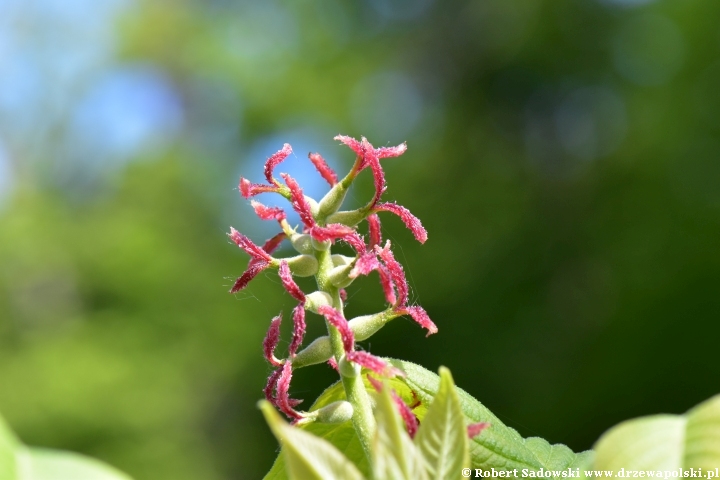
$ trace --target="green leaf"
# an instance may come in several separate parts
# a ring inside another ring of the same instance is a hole
[[[79,454],[47,449],[20,447],[18,451],[18,462],[20,470],[17,480],[131,480],[127,475],[97,460]]]
[[[424,418],[415,440],[428,466],[428,470],[431,478],[460,478],[461,469],[469,465],[467,430],[459,398],[450,371],[444,367],[440,367],[440,387],[429,408]]]
[[[720,394],[697,406],[684,415],[657,415],[639,418],[621,423],[604,434],[596,443],[596,456],[594,468],[601,470],[618,470],[622,468],[637,470],[669,470],[681,468],[701,468],[714,470],[720,463]]]
[[[462,410],[469,423],[486,422],[491,424],[479,435],[469,442],[472,468],[509,470],[526,468],[537,471],[541,468],[548,469],[560,469],[583,464],[593,453],[575,454],[570,455],[563,444],[553,446],[556,450],[548,450],[549,444],[543,440],[526,440],[515,430],[505,425],[488,409],[462,389],[455,387]],[[435,374],[414,363],[392,359],[388,359],[393,365],[406,373],[405,382],[423,404],[430,404],[438,392],[440,385],[440,378]],[[422,414],[418,417],[423,421]]]
[[[373,479],[378,480],[424,480],[428,478],[425,464],[419,450],[409,436],[397,411],[390,393],[391,389],[386,381],[383,389],[378,398],[375,414],[377,421],[377,429],[373,444]]]
[[[264,400],[260,402],[260,407],[273,433],[283,446],[282,453],[290,480],[335,480],[340,478],[350,480],[364,480],[363,476],[354,464],[345,457],[338,449],[328,442],[299,428],[291,426],[282,419],[269,402]]]
[[[6,423],[4,419],[0,415],[0,479],[15,479],[17,474],[16,465],[16,456],[15,452],[19,443],[15,436]]]

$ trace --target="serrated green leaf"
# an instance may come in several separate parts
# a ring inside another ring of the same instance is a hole
[[[427,464],[430,477],[444,479],[459,478],[462,468],[469,466],[469,457],[467,431],[465,420],[451,374],[447,368],[440,367],[440,384],[439,389],[428,409],[414,442],[420,450]]]
[[[19,471],[16,480],[131,480],[127,475],[97,460],[75,453],[47,449],[20,447],[17,452]]]
[[[18,447],[19,443],[17,439],[4,420],[0,415],[0,479],[16,479],[16,456],[15,452]]]
[[[340,478],[350,480],[364,480],[363,476],[354,464],[345,457],[338,449],[328,442],[299,428],[293,427],[286,423],[267,401],[261,401],[260,407],[268,424],[276,437],[283,444],[282,454],[287,471],[290,480],[335,480]]]
[[[375,414],[377,421],[377,429],[373,444],[373,460],[372,464],[374,480],[424,480],[428,478],[425,464],[419,450],[409,436],[397,411],[391,396],[389,387],[387,382],[378,398]]]
[[[469,442],[472,468],[504,470],[521,469],[526,468],[537,471],[541,468],[548,470],[549,466],[545,463],[544,451],[536,451],[538,442],[530,442],[529,446],[523,437],[515,430],[505,425],[488,409],[462,389],[455,387],[462,410],[469,423],[482,422],[487,422],[491,425]],[[423,403],[430,404],[439,390],[440,378],[435,374],[414,363],[392,359],[386,359],[392,364],[406,373],[405,382]],[[571,463],[576,461],[577,454],[573,454],[575,458]]]
[[[609,430],[597,442],[594,468],[601,470],[618,470],[622,468],[636,470],[671,470],[681,468],[694,468],[715,469],[720,463],[720,394],[692,409],[686,415],[655,415],[626,421]]]

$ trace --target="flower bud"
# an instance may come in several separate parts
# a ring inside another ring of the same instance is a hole
[[[312,245],[315,250],[321,251],[325,251],[329,249],[331,245],[331,240],[329,240],[319,241],[314,238],[312,238]]]
[[[318,202],[312,198],[307,196],[304,196],[304,198],[309,205],[310,207],[310,212],[314,218],[318,218],[319,207]]]
[[[351,362],[344,355],[338,364],[338,368],[340,373],[343,377],[354,378],[359,376],[361,372],[361,367],[359,364]]]
[[[302,234],[294,233],[290,238],[291,243],[294,249],[300,253],[304,254],[313,255],[314,251],[312,244],[312,239],[310,235],[306,234]]]
[[[332,297],[328,293],[320,291],[315,291],[305,296],[305,309],[310,311],[314,313],[318,313],[318,307],[325,305],[332,306]]]
[[[355,257],[349,257],[344,255],[336,254],[332,254],[331,257],[332,263],[334,267],[341,266],[349,265],[351,263],[355,260]]]
[[[305,277],[315,275],[318,270],[318,263],[315,257],[310,255],[300,255],[286,259],[287,262],[293,275],[300,277]]]
[[[367,217],[368,213],[366,209],[357,209],[359,210],[344,211],[340,211],[335,213],[331,215],[327,218],[327,223],[338,223],[349,226],[354,226],[358,224],[362,221]]]
[[[337,212],[341,206],[344,200],[348,190],[342,183],[336,183],[331,189],[320,201],[318,211],[318,218],[322,220]]]
[[[350,273],[353,267],[351,263],[350,265],[343,265],[335,267],[328,272],[328,279],[335,287],[340,288],[345,288],[351,284],[355,279],[350,277]]]
[[[336,424],[345,422],[351,419],[353,415],[353,406],[347,401],[337,401],[330,404],[311,413],[312,414],[317,413],[316,421],[321,423]]]
[[[328,360],[332,357],[332,350],[330,338],[327,335],[316,339],[294,357],[293,356],[292,363],[294,368],[298,368],[326,362]]]
[[[365,340],[373,335],[394,317],[386,312],[381,312],[376,314],[360,316],[352,319],[348,322],[350,327],[353,332],[356,341],[360,341]]]

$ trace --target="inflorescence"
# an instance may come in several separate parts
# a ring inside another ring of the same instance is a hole
[[[318,420],[319,413],[298,411],[294,408],[302,401],[290,398],[289,389],[293,369],[328,361],[344,377],[358,377],[361,366],[383,377],[402,375],[400,371],[378,357],[356,348],[356,342],[367,339],[391,320],[407,314],[431,334],[438,330],[421,306],[408,305],[409,289],[402,266],[394,257],[389,240],[383,245],[379,212],[388,212],[398,215],[420,243],[427,241],[427,233],[420,221],[405,208],[394,203],[381,203],[381,198],[386,189],[385,176],[379,160],[403,155],[407,148],[404,143],[394,147],[374,148],[364,137],[359,141],[350,137],[340,135],[334,138],[355,151],[356,159],[349,173],[341,181],[318,153],[310,153],[309,158],[322,177],[330,184],[330,190],[319,202],[307,197],[294,178],[281,172],[282,183],[273,176],[273,170],[293,152],[289,143],[267,159],[264,172],[267,183],[255,184],[242,177],[238,188],[245,199],[267,192],[275,192],[286,198],[302,220],[302,228],[299,232],[288,223],[286,212],[280,208],[266,206],[252,199],[251,204],[260,219],[278,221],[281,231],[260,247],[232,227],[228,237],[251,256],[247,269],[235,282],[230,292],[235,293],[245,288],[252,279],[265,269],[277,268],[283,286],[298,303],[292,313],[293,331],[286,359],[277,358],[274,354],[280,338],[281,314],[273,318],[263,344],[264,356],[274,368],[263,391],[267,399],[296,423]],[[358,277],[377,271],[388,307],[381,312],[346,320],[343,311],[347,295],[344,289]],[[371,170],[374,181],[374,195],[366,205],[356,210],[340,211],[348,190],[358,174],[366,168]],[[325,318],[329,335],[318,338],[301,350],[306,328],[305,315],[307,310]],[[315,276],[318,287],[317,291],[305,295],[292,277]],[[299,254],[290,258],[276,258],[271,255],[284,240],[288,240]],[[337,241],[347,243],[355,252],[354,258],[331,253],[332,245]],[[367,236],[358,234],[357,226],[367,220]],[[334,411],[324,414],[346,419],[347,415]],[[399,406],[404,417],[412,415],[404,404]],[[406,418],[408,429],[412,429],[412,419]]]

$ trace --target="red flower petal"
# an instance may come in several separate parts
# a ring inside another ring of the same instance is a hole
[[[278,192],[279,188],[273,185],[255,184],[246,179],[241,177],[239,185],[239,189],[243,197],[247,199],[253,196],[257,195],[261,193],[274,192]]]
[[[318,307],[318,313],[324,316],[331,325],[338,329],[342,337],[344,349],[347,352],[352,351],[354,346],[354,335],[347,321],[338,311],[331,307],[326,305]]]
[[[290,269],[286,260],[282,260],[280,264],[279,271],[279,275],[281,279],[283,285],[286,290],[297,300],[301,303],[305,301],[305,296],[299,286],[294,282]]]
[[[281,175],[291,192],[291,203],[293,208],[299,215],[304,225],[308,228],[310,228],[316,225],[315,221],[312,215],[310,206],[305,197],[302,189],[294,178],[287,174],[283,173]]]
[[[239,291],[245,288],[252,279],[269,266],[269,263],[264,261],[251,261],[247,269],[235,282],[233,286],[230,291],[231,294],[237,293]]]
[[[474,423],[467,426],[467,434],[470,439],[472,439],[478,435],[484,430],[490,426],[490,424],[486,422],[481,422],[479,423]]]
[[[392,147],[381,147],[375,150],[376,155],[380,158],[386,158],[397,157],[405,153],[407,149],[407,145],[404,141],[402,144]]]
[[[286,218],[286,215],[282,208],[276,207],[269,207],[262,204],[252,199],[251,204],[259,218],[263,220],[275,220],[280,221]]]
[[[413,234],[416,239],[421,243],[425,243],[428,237],[427,232],[418,218],[413,215],[407,208],[393,203],[382,203],[374,206],[373,211],[377,212],[380,211],[385,211],[393,213],[399,216],[406,226]]]
[[[366,246],[362,236],[356,233],[355,233],[342,237],[341,240],[347,243],[355,250],[357,254],[362,254],[366,252]]]
[[[290,345],[288,349],[290,357],[294,357],[303,340],[306,329],[304,304],[300,303],[293,311],[293,333]]]
[[[371,248],[381,243],[381,226],[379,218],[377,214],[372,214],[367,217],[369,234],[369,240]]]
[[[427,336],[436,333],[438,330],[437,326],[433,323],[423,308],[419,306],[413,306],[411,307],[407,307],[397,310],[395,312],[404,315],[410,315],[419,325],[428,330]]]
[[[387,303],[391,305],[396,305],[397,300],[393,283],[389,272],[384,265],[380,264],[378,270],[380,278],[381,285],[383,289]]]
[[[408,296],[408,287],[403,268],[400,263],[396,261],[392,252],[390,249],[390,243],[388,240],[385,247],[381,249],[380,247],[376,246],[375,249],[387,268],[389,272],[397,293],[397,299],[394,305],[400,308],[404,307],[406,305]]]
[[[292,153],[292,149],[289,144],[285,143],[282,149],[270,156],[265,163],[265,167],[264,171],[267,181],[271,184],[275,184],[276,182],[273,178],[273,171],[276,166],[283,161]]]
[[[272,258],[263,248],[256,245],[247,237],[231,227],[231,231],[229,235],[232,241],[236,243],[241,248],[251,255],[254,259],[267,261],[268,262],[272,261]]]
[[[358,257],[353,268],[349,274],[350,278],[354,278],[360,275],[367,275],[381,266],[378,260],[376,255],[372,252],[366,252]]]
[[[333,224],[329,224],[324,227],[316,226],[312,227],[309,232],[313,238],[319,241],[342,239],[355,233],[355,229],[342,224],[337,223]]]
[[[276,400],[276,406],[290,418],[297,419],[302,418],[301,414],[295,411],[293,407],[299,404],[298,401],[289,397],[289,391],[290,381],[292,377],[292,370],[290,362],[286,362],[282,367],[280,375],[277,381],[276,388],[277,395]]]
[[[365,154],[363,164],[363,166],[367,165],[371,168],[374,180],[375,192],[371,204],[373,208],[375,206],[386,189],[385,178],[384,173],[380,165],[379,159],[372,145],[363,137],[362,144],[365,149]]]
[[[263,244],[262,248],[266,253],[271,254],[278,248],[281,243],[286,237],[285,233],[282,232],[269,239]]]
[[[263,351],[266,359],[272,366],[278,367],[283,364],[275,357],[274,352],[280,338],[280,326],[282,318],[282,315],[278,315],[272,319],[271,323],[265,338],[263,341]]]
[[[309,158],[322,177],[332,186],[338,183],[338,178],[336,174],[327,164],[323,157],[318,153],[310,153]]]
[[[356,363],[363,367],[372,371],[377,374],[387,377],[404,376],[403,372],[387,363],[379,358],[365,351],[348,351],[346,354],[346,358],[352,362]]]
[[[275,391],[279,377],[282,372],[282,368],[276,368],[270,375],[267,382],[265,387],[263,390],[265,398],[270,402],[277,407],[275,396],[273,393]]]
[[[409,435],[412,439],[416,435],[418,428],[418,420],[417,418],[409,407],[399,396],[395,391],[392,391],[392,397],[404,422]]]
[[[342,135],[338,135],[334,137],[334,140],[337,140],[343,143],[353,150],[358,156],[364,156],[364,151],[363,147],[360,142],[353,138],[348,136]]]

